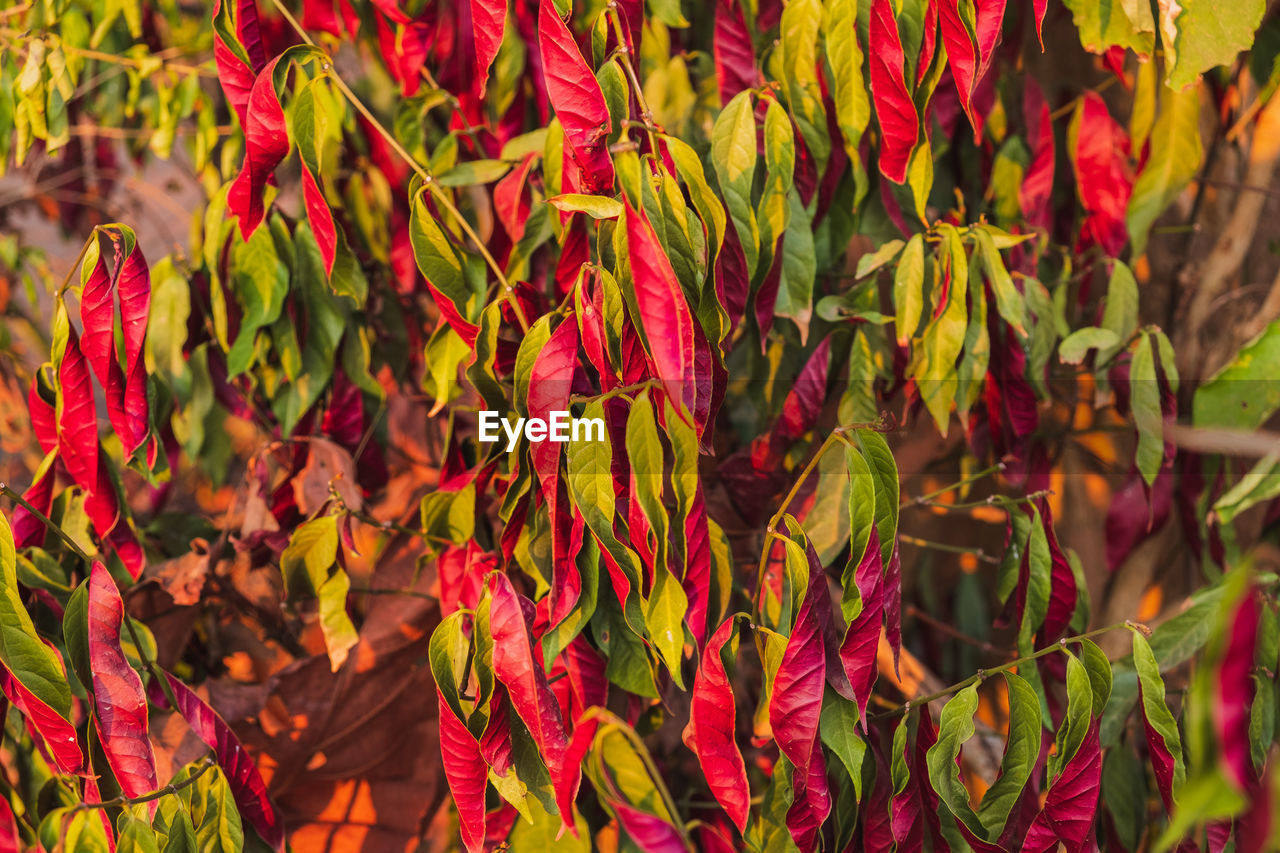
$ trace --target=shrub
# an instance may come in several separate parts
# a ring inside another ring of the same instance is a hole
[[[343,778],[369,785],[374,816],[337,818],[352,849],[461,844],[465,849],[818,850],[1276,849],[1275,435],[1261,430],[1280,406],[1274,387],[1280,286],[1232,289],[1242,270],[1271,272],[1263,212],[1280,150],[1276,20],[1259,0],[1234,4],[991,0],[591,0],[403,0],[187,4],[40,0],[0,11],[0,163],[36,182],[11,197],[57,221],[80,255],[47,257],[14,215],[0,252],[4,402],[26,395],[6,442],[12,511],[0,527],[0,685],[7,700],[0,849],[206,851],[322,847]],[[447,782],[408,819],[376,800],[372,779],[399,778]],[[162,210],[170,179],[199,186],[187,241]],[[136,216],[115,215],[113,187],[124,179],[142,196]]]

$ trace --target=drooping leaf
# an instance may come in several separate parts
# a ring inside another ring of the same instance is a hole
[[[141,678],[128,662],[121,646],[121,629],[125,607],[115,583],[104,564],[94,561],[88,584],[87,631],[88,658],[91,670],[96,724],[102,748],[117,780],[127,796],[134,797],[149,793],[158,787],[154,753],[149,739],[148,704]]]
[[[1166,702],[1164,682],[1150,645],[1138,630],[1133,630],[1133,661],[1139,678],[1139,698],[1147,745],[1159,790],[1167,811],[1172,813],[1177,792],[1185,781],[1185,769],[1180,735],[1177,724]]]
[[[596,193],[610,190],[614,182],[614,167],[607,148],[610,119],[608,109],[599,85],[579,50],[571,33],[557,10],[553,0],[540,0],[538,19],[538,40],[547,95],[563,128],[570,152],[581,169],[587,192]]]
[[[1200,135],[1200,96],[1193,87],[1181,92],[1166,88],[1162,94],[1161,110],[1151,133],[1151,150],[1145,165],[1135,181],[1127,210],[1127,225],[1133,244],[1133,256],[1137,257],[1144,251],[1151,226],[1187,186],[1199,170],[1204,156]]]
[[[870,12],[870,85],[877,118],[883,137],[880,152],[880,171],[890,180],[899,184],[906,183],[908,166],[920,132],[919,117],[907,87],[903,46],[891,0],[873,0]]]
[[[1178,91],[1196,81],[1200,74],[1216,66],[1232,63],[1240,51],[1247,49],[1252,43],[1254,33],[1262,19],[1266,6],[1262,0],[1241,0],[1228,3],[1223,0],[1185,0],[1181,2],[1159,2],[1162,43],[1166,58],[1166,77],[1169,86]]]
[[[222,718],[189,687],[171,674],[163,673],[177,704],[176,711],[184,718],[194,734],[212,750],[239,812],[265,843],[276,851],[284,851],[284,827],[281,815],[269,797],[266,784],[254,760]],[[159,684],[154,681],[148,685],[148,694],[152,702],[162,707],[168,704],[165,693]]]
[[[750,803],[750,795],[744,761],[735,741],[736,709],[732,686],[727,675],[726,656],[731,661],[736,658],[738,617],[730,616],[711,636],[704,647],[692,690],[689,722],[683,733],[684,742],[696,754],[712,793],[741,832],[745,832]]]
[[[696,390],[693,319],[679,283],[663,249],[644,213],[634,208],[626,201],[627,242],[635,289],[635,296],[646,343],[658,379],[671,400],[680,402],[691,413],[696,399]]]
[[[507,0],[470,0],[472,26],[479,77],[479,97],[484,98],[487,87],[490,69],[503,41],[507,10]]]

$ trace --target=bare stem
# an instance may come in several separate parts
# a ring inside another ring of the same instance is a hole
[[[216,760],[211,756],[206,756],[196,770],[187,778],[175,784],[170,784],[151,792],[134,797],[126,797],[122,795],[105,801],[93,803],[83,802],[76,805],[73,811],[92,809],[99,809],[117,807],[126,807],[150,802],[166,796],[172,795],[193,784],[206,772],[211,768],[216,766]]]
[[[923,505],[936,498],[982,479],[992,474],[1005,471],[1005,463],[997,463],[997,464],[929,493],[905,500],[900,505],[900,510],[914,505]]]
[[[1114,630],[1137,627],[1141,629],[1146,627],[1127,620],[1079,635],[1063,638],[1043,649],[992,668],[983,669],[963,680],[926,696],[913,699],[890,710],[872,715],[872,719],[890,718],[909,711],[911,708],[926,705],[934,701],[951,695],[975,683],[979,683],[990,676],[1010,670],[1056,652],[1065,651],[1068,645],[1081,642]]]

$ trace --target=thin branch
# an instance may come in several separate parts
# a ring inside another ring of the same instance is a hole
[[[1047,655],[1066,650],[1068,645],[1081,642],[1106,633],[1123,628],[1137,628],[1146,631],[1144,626],[1129,620],[1125,621],[1079,635],[1063,638],[1043,649],[992,668],[981,669],[972,676],[929,695],[911,700],[888,711],[873,715],[872,719],[889,718],[909,711],[914,707],[925,705],[958,692],[973,684],[983,682],[987,677],[1013,669]]]
[[[206,756],[195,772],[187,778],[176,784],[170,784],[149,793],[133,797],[126,797],[122,795],[105,801],[93,803],[83,801],[75,806],[73,811],[119,807],[126,807],[150,802],[166,796],[173,795],[195,783],[206,772],[212,767],[216,767],[217,763],[213,756]]]
[[[980,480],[993,473],[1003,472],[1006,468],[1005,463],[1001,462],[944,487],[923,495],[905,500],[900,504],[899,509],[907,508],[913,505],[924,505],[934,499]]]
[[[995,565],[999,565],[1001,561],[992,555],[988,554],[982,549],[933,541],[903,534],[899,534],[899,540],[903,543],[926,549],[958,554],[967,554],[972,555],[980,561]]]

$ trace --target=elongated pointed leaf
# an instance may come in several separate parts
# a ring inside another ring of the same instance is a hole
[[[482,99],[486,92],[490,68],[503,41],[507,10],[507,0],[470,0],[472,25],[479,78],[479,95]]]
[[[627,242],[635,288],[635,295],[646,343],[657,377],[671,400],[680,402],[691,414],[696,401],[694,321],[679,283],[663,248],[643,211],[634,208],[626,201]]]
[[[744,761],[735,740],[736,722],[736,703],[723,658],[727,649],[729,660],[736,658],[737,644],[737,616],[730,616],[711,636],[704,647],[692,690],[689,722],[683,733],[683,741],[697,756],[711,792],[741,832],[745,832],[750,796]]]
[[[271,60],[256,77],[248,98],[245,130],[245,159],[241,170],[230,186],[227,197],[227,209],[238,218],[241,234],[247,240],[264,218],[263,194],[270,178],[279,164],[289,153],[290,144],[285,115],[279,99],[275,78],[278,65],[287,55],[283,54]]]
[[[572,34],[559,14],[553,0],[540,0],[538,19],[538,40],[547,95],[564,130],[570,153],[581,169],[586,192],[598,193],[610,190],[614,182],[614,167],[607,148],[610,119],[608,109],[599,85],[579,50]]]
[[[485,806],[485,794],[487,783],[487,767],[475,738],[463,722],[459,720],[441,692],[437,689],[440,739],[444,770],[458,815],[463,842],[470,853],[484,850],[486,813]]]
[[[1138,675],[1139,700],[1150,759],[1166,810],[1172,815],[1177,791],[1185,780],[1185,769],[1180,735],[1177,724],[1166,702],[1165,685],[1153,652],[1145,637],[1135,629],[1133,633],[1133,662]]]
[[[753,42],[745,23],[739,0],[716,0],[713,52],[721,105],[726,104],[741,91],[755,86],[757,77]]]
[[[566,826],[572,827],[573,804],[580,776],[580,767],[566,765],[567,737],[559,706],[549,686],[546,674],[534,654],[527,622],[519,599],[506,576],[496,572],[489,579],[490,609],[489,621],[493,644],[493,668],[495,677],[506,687],[513,708],[527,727],[546,765],[556,792],[556,799]]]
[[[124,615],[124,605],[115,583],[104,564],[94,561],[89,579],[87,641],[97,727],[103,750],[115,776],[126,795],[134,798],[158,788],[155,760],[149,737],[148,705],[141,678],[128,662],[121,645],[121,631]],[[149,808],[154,814],[154,804]]]
[[[252,757],[223,719],[188,686],[166,671],[164,676],[177,703],[176,711],[185,719],[194,734],[212,750],[241,816],[273,850],[284,851],[284,826],[282,818],[269,796],[266,784]],[[168,702],[163,689],[154,681],[148,685],[148,696],[157,706],[166,707]]]
[[[876,115],[881,129],[880,168],[883,175],[898,184],[906,183],[908,166],[920,132],[919,119],[906,82],[903,46],[891,0],[873,0],[870,13],[870,81]]]

